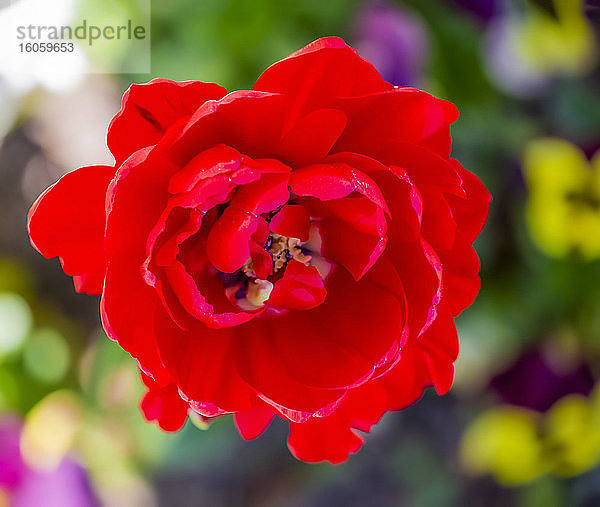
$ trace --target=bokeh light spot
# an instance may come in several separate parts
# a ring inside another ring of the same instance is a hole
[[[20,347],[31,329],[32,323],[32,315],[28,304],[22,297],[15,293],[9,292],[0,293],[0,357],[16,350]]]
[[[64,338],[56,330],[45,328],[40,328],[35,331],[26,342],[23,355],[24,366],[27,372],[36,379],[42,382],[51,384],[60,381],[65,375],[68,369],[70,361],[70,355],[68,346]]]

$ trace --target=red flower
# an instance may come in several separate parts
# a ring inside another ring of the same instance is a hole
[[[413,88],[397,88],[384,81],[373,67],[337,37],[318,40],[265,70],[252,90],[228,93],[218,85],[194,81],[177,83],[162,78],[131,87],[124,95],[122,108],[109,126],[108,145],[116,160],[115,166],[87,166],[68,174],[41,195],[29,212],[28,226],[32,244],[46,257],[58,256],[78,291],[102,295],[101,314],[105,331],[136,359],[149,390],[141,403],[145,416],[169,431],[180,428],[190,409],[207,418],[231,412],[243,438],[258,437],[275,414],[290,422],[289,449],[302,460],[342,462],[364,442],[355,430],[368,431],[384,412],[409,406],[432,383],[440,395],[450,389],[458,346],[453,317],[473,301],[479,287],[479,261],[471,245],[487,217],[489,195],[478,179],[450,158],[450,125],[458,115],[454,105]]]

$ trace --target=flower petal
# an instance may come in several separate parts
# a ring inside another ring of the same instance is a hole
[[[303,423],[290,423],[290,432],[288,440],[288,447],[291,453],[298,459],[308,462],[328,461],[335,465],[347,460],[349,454],[358,452],[362,445],[364,440],[353,431],[350,426],[341,421],[339,414],[335,413],[325,418],[313,418]]]
[[[281,207],[289,199],[288,178],[287,174],[264,175],[260,180],[240,187],[229,206],[223,213],[209,233],[207,243],[207,254],[213,266],[220,271],[227,273],[232,273],[241,267],[250,256],[250,242],[253,235],[266,220],[259,215]]]
[[[286,204],[274,215],[269,224],[270,231],[283,236],[300,239],[302,241],[308,241],[310,229],[310,217],[306,208],[302,205]]]
[[[357,283],[344,270],[334,269],[327,282],[328,295],[324,303],[310,311],[289,311],[284,314],[270,316],[266,313],[246,326],[245,339],[238,344],[238,370],[250,385],[270,399],[286,407],[305,411],[305,395],[303,386],[322,389],[346,388],[365,381],[388,352],[401,338],[404,321],[404,305],[403,294],[394,293],[369,274]],[[299,383],[293,390],[280,380],[281,370]]]
[[[182,306],[190,315],[206,324],[207,326],[217,328],[240,325],[254,318],[256,314],[238,311],[234,311],[233,304],[230,311],[217,312],[212,304],[210,304],[202,293],[193,277],[188,273],[181,262],[175,261],[165,269],[165,279],[163,283],[168,283],[175,297],[173,302]]]
[[[392,89],[393,85],[383,80],[378,71],[368,62],[360,57],[357,52],[338,37],[325,37],[315,41],[266,69],[258,79],[252,89],[284,94],[287,98],[287,117],[284,132],[289,131],[299,118],[313,110],[328,106],[336,98],[357,96]]]
[[[321,247],[319,253],[329,260],[336,262],[345,268],[351,273],[355,280],[359,280],[377,261],[385,249],[387,241],[386,233],[387,229],[387,223],[383,210],[362,196],[352,198],[336,199],[323,202],[312,200],[304,201],[305,206],[320,219],[313,224],[318,231]]]
[[[406,144],[402,143],[386,147],[381,153],[382,159],[391,164],[401,166],[408,174],[410,178],[420,189],[431,186],[441,191],[462,197],[466,196],[462,184],[462,180],[453,164],[428,149],[418,145]]]
[[[323,280],[315,267],[309,267],[293,259],[286,265],[284,276],[275,283],[272,291],[268,300],[268,305],[280,309],[286,309],[309,310],[321,304],[326,298],[327,292],[323,284]]]
[[[87,166],[67,174],[38,197],[29,211],[27,227],[32,245],[47,258],[58,256],[65,272],[74,277],[77,292],[101,294],[106,262],[104,254],[105,202],[106,191],[115,169],[109,166]]]
[[[108,187],[106,194],[106,209],[107,213],[106,230],[106,248],[108,259],[114,253],[126,248],[131,248],[139,250],[141,245],[145,246],[148,234],[165,208],[169,195],[166,188],[171,175],[178,167],[165,157],[161,149],[147,147],[139,150],[130,156],[118,169]],[[140,249],[144,256],[144,247]]]
[[[141,370],[153,379],[158,385],[165,385],[169,380],[169,376],[165,369],[158,353],[154,331],[152,324],[155,313],[163,310],[154,290],[144,283],[139,266],[128,252],[126,251],[112,257],[108,264],[100,308],[102,323],[107,335],[135,358]]]
[[[185,117],[190,115],[207,100],[220,99],[228,92],[219,85],[197,81],[176,82],[166,79],[159,78],[143,84],[132,84],[123,96],[121,109],[111,122],[107,136],[107,143],[118,165],[139,149],[156,144],[165,133],[168,127]]]
[[[445,297],[450,311],[453,315],[458,315],[462,310],[473,302],[480,288],[481,281],[479,277],[480,261],[474,249],[471,244],[471,241],[463,237],[460,231],[456,235],[456,239],[453,247],[450,251],[441,253],[441,257],[444,263],[445,268],[444,273]]]
[[[291,423],[288,445],[293,455],[300,459],[310,462],[328,461],[335,464],[345,461],[350,454],[358,451],[364,441],[356,435],[356,429],[366,432],[370,431],[373,426],[387,410],[399,410],[415,402],[421,395],[425,387],[431,383],[429,379],[425,353],[412,342],[402,350],[401,358],[393,368],[383,376],[372,380],[349,391],[333,414],[322,418],[314,417],[302,424]],[[452,366],[452,361],[447,360],[442,366],[447,372]]]
[[[405,291],[408,308],[408,320],[412,336],[419,336],[435,319],[437,307],[442,297],[442,274],[443,270],[441,261],[428,243],[423,239],[409,240],[396,236],[391,228],[386,252],[398,273],[401,279]]]
[[[380,159],[378,155],[382,147],[395,143],[432,145],[431,138],[441,130],[445,131],[458,117],[457,109],[452,103],[435,97],[425,92],[412,88],[396,88],[385,92],[336,100],[329,106],[343,111],[349,120],[346,127],[332,151],[349,151],[361,153]],[[432,144],[441,151],[437,156],[444,156],[449,145],[440,146],[439,141]]]
[[[278,146],[282,135],[282,123],[285,99],[282,95],[262,92],[243,90],[229,93],[221,99],[206,102],[192,115],[175,138],[170,155],[183,166],[200,152],[219,144],[233,146],[242,153],[254,158],[271,158],[274,147]]]
[[[324,201],[346,197],[355,191],[363,195],[376,205],[389,213],[387,205],[376,183],[367,175],[344,163],[323,163],[305,167],[292,173],[289,182],[289,186],[293,193],[299,196],[309,196]]]
[[[445,394],[450,390],[454,376],[454,368],[453,364],[458,356],[458,338],[453,318],[444,308],[440,308],[437,317],[430,327],[419,337],[416,345],[423,351],[429,374],[439,395]]]
[[[175,384],[170,383],[163,387],[157,386],[150,380],[145,381],[149,388],[141,400],[140,407],[145,418],[148,422],[157,421],[159,427],[165,431],[172,432],[178,431],[184,424],[187,419],[188,409],[188,403],[181,398]]]
[[[154,325],[157,342],[161,357],[173,380],[188,399],[211,404],[224,411],[233,412],[252,408],[258,403],[256,393],[237,375],[235,356],[237,352],[237,343],[239,338],[243,338],[237,326],[220,329],[211,329],[199,322],[189,330],[181,330],[164,311],[155,313]]]
[[[290,131],[285,134],[277,151],[279,157],[290,164],[299,167],[321,160],[325,158],[342,133],[346,125],[346,115],[337,109],[325,108],[313,111],[300,118]]]
[[[246,440],[251,440],[256,438],[265,431],[265,430],[271,422],[274,416],[274,412],[272,408],[266,405],[264,405],[245,411],[234,413],[234,422],[241,436]]]
[[[404,169],[391,165],[386,165],[366,155],[348,152],[340,152],[328,157],[326,161],[337,162],[343,162],[361,171],[373,179],[384,196],[385,201],[389,208],[389,214],[393,220],[393,228],[396,234],[406,238],[416,238],[420,236],[423,208],[422,198],[417,188]]]
[[[202,152],[196,156],[183,168],[174,175],[169,183],[169,192],[176,193],[189,192],[203,180],[212,179],[222,175],[227,175],[230,182],[239,185],[244,185],[256,180],[263,174],[288,172],[292,169],[275,159],[260,159],[254,160],[247,156],[243,155],[233,148],[220,144]]]
[[[449,162],[460,177],[462,181],[462,186],[465,191],[466,198],[460,198],[454,195],[449,195],[448,200],[452,208],[452,214],[456,221],[461,232],[470,243],[480,234],[488,215],[491,199],[491,195],[479,179],[472,173],[463,168],[459,162],[451,158]]]

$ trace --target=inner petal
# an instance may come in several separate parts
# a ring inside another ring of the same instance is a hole
[[[209,233],[207,247],[208,256],[211,262],[219,271],[231,273],[242,267],[250,255],[250,241],[254,234],[265,226],[265,220],[261,215],[282,206],[289,200],[288,175],[264,175],[259,181],[240,187],[227,208]]]

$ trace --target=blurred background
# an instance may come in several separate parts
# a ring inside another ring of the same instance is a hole
[[[0,55],[0,506],[362,506],[600,506],[600,71],[599,67],[600,1],[589,0],[172,0],[151,2],[151,74],[88,74],[85,65],[53,74],[16,75],[3,70]],[[457,319],[462,349],[452,393],[440,398],[428,389],[420,401],[405,411],[385,415],[361,451],[342,466],[307,465],[293,459],[285,447],[286,425],[277,421],[255,442],[242,442],[228,416],[214,422],[209,429],[191,422],[178,434],[167,434],[144,422],[137,406],[142,387],[133,361],[105,336],[99,325],[98,298],[77,294],[56,260],[46,261],[30,247],[25,230],[25,213],[37,195],[61,175],[81,165],[113,162],[105,144],[106,128],[128,84],[158,77],[215,81],[231,89],[248,88],[265,67],[315,39],[327,35],[341,35],[395,84],[420,87],[457,104],[462,115],[453,128],[453,155],[481,178],[493,195],[491,216],[476,246],[482,260],[482,290],[474,305]],[[134,0],[52,0],[67,19],[76,12],[118,8],[135,18],[137,6]],[[114,68],[124,67],[137,55],[123,51],[109,55],[88,54],[89,61],[109,57]]]

